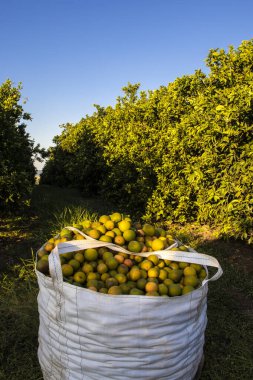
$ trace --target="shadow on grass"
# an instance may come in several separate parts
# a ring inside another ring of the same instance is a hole
[[[208,303],[208,311],[207,309],[208,323],[206,331],[205,356],[205,363],[200,380],[221,380],[225,379],[230,380],[249,380],[253,378],[253,359],[252,354],[253,344],[253,281],[252,277],[253,261],[253,249],[241,242],[218,240],[206,241],[197,243],[196,250],[216,257],[220,263],[224,273],[222,277],[216,282],[209,282]],[[211,273],[216,271],[211,269]]]
[[[113,205],[99,197],[95,198],[83,198],[78,190],[69,188],[62,188],[44,185],[39,185],[34,188],[30,210],[21,215],[9,216],[0,220],[0,252],[1,256],[0,267],[0,271],[8,270],[8,267],[12,265],[21,258],[31,258],[32,252],[36,252],[39,247],[49,238],[60,231],[64,226],[78,222],[86,218],[90,218],[95,219],[98,214],[109,213],[114,211]]]

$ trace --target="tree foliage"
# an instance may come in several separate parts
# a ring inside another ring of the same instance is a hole
[[[54,170],[54,182],[59,174],[66,179],[66,184],[76,185],[84,190],[100,192],[129,208],[146,213],[144,218],[159,221],[169,220],[182,223],[193,220],[218,226],[224,234],[253,241],[253,159],[253,40],[242,42],[238,49],[230,47],[227,52],[222,49],[211,49],[205,62],[210,72],[206,75],[198,69],[194,74],[184,76],[154,91],[139,91],[139,84],[130,84],[123,89],[124,95],[118,98],[115,107],[96,107],[96,112],[91,116],[87,116],[75,125],[64,125],[62,134],[55,139],[56,147],[52,148],[51,159],[46,167]]]
[[[35,170],[32,157],[40,152],[39,146],[35,146],[29,135],[26,131],[26,126],[24,122],[31,119],[30,115],[24,111],[22,105],[19,104],[21,96],[21,85],[14,87],[11,81],[7,79],[0,87],[0,210],[15,210],[29,204],[30,195],[34,182]]]

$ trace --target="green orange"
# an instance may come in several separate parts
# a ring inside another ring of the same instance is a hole
[[[63,276],[67,277],[71,276],[74,272],[74,271],[73,267],[69,264],[64,264],[61,266],[62,270]]]
[[[169,295],[173,297],[174,296],[180,296],[182,293],[182,289],[180,285],[178,284],[171,284],[170,286],[169,284],[169,289],[168,291]]]
[[[142,276],[140,269],[139,269],[135,267],[131,268],[131,269],[129,273],[129,276],[130,280],[135,281],[139,280]]]
[[[122,217],[120,213],[116,212],[110,215],[111,220],[115,222],[116,223],[120,222],[122,219]]]
[[[133,240],[129,242],[128,246],[128,250],[131,252],[137,253],[141,252],[142,247],[140,242]]]
[[[136,236],[136,235],[135,231],[134,231],[130,229],[129,230],[125,230],[123,233],[123,238],[124,236],[125,241],[129,242],[135,240]]]
[[[199,284],[199,280],[198,280],[197,276],[191,275],[187,276],[185,276],[184,279],[184,285],[189,285],[194,287],[194,288]]]
[[[99,239],[100,241],[107,242],[111,243],[112,241],[112,237],[107,235],[102,235]]]
[[[120,286],[115,286],[117,285],[110,287],[108,290],[108,294],[113,295],[120,295],[122,294],[122,290],[121,290]]]
[[[76,272],[73,277],[73,279],[74,281],[79,283],[82,284],[85,282],[86,278],[86,276],[84,272],[80,271],[78,272]]]
[[[155,227],[149,224],[144,224],[143,228],[141,229],[144,231],[145,235],[152,236],[154,236],[155,232]]]
[[[97,260],[98,256],[98,251],[94,248],[89,248],[84,251],[84,258],[88,261],[93,261]]]
[[[48,274],[49,272],[49,265],[48,261],[43,260],[39,260],[36,265],[36,269],[39,271],[44,274]]]

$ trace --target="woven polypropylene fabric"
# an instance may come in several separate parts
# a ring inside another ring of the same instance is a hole
[[[135,296],[131,295],[115,296],[96,292],[66,283],[62,284],[61,288],[56,290],[52,279],[36,271],[39,285],[38,306],[40,319],[38,355],[43,374],[45,380],[126,380],[130,379],[151,380],[193,380],[203,353],[204,337],[207,319],[206,317],[207,283],[198,289],[186,295],[174,298]]]

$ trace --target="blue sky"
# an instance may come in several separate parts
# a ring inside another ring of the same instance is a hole
[[[78,122],[84,115],[94,113],[93,103],[105,106],[114,104],[117,97],[122,94],[121,88],[129,82],[134,83],[140,82],[142,90],[156,89],[161,85],[166,85],[182,75],[194,73],[196,69],[207,70],[204,61],[211,48],[228,48],[229,44],[238,47],[242,40],[253,39],[253,0],[215,0],[211,1],[187,0],[0,0],[0,84],[8,78],[15,83],[23,82],[22,96],[29,99],[24,107],[26,112],[30,112],[33,118],[27,128],[32,138],[46,148],[52,145],[52,138],[61,132],[59,125],[68,122]]]

